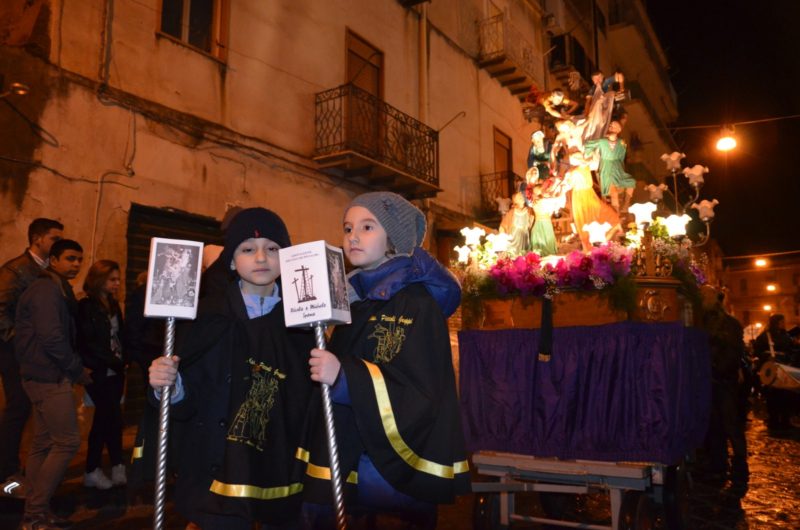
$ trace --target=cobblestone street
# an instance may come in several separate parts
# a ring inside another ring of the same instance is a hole
[[[692,472],[692,488],[689,494],[690,530],[800,529],[800,472],[800,427],[779,435],[767,431],[763,419],[764,415],[760,402],[756,402],[747,425],[751,475],[749,492],[741,499],[730,491],[728,483],[717,483],[699,471]],[[54,500],[54,508],[57,513],[75,521],[75,530],[96,530],[112,528],[116,530],[139,530],[152,527],[152,492],[132,494],[123,489],[113,489],[105,492],[83,488],[82,478],[86,447],[85,440],[91,421],[91,408],[81,407],[81,425],[84,442]],[[462,530],[472,528],[474,495],[461,497],[455,505],[440,507],[438,525],[439,530]],[[610,524],[607,496],[591,495],[576,499],[569,511],[583,523]],[[143,401],[130,398],[141,392],[140,382],[132,376],[128,391],[128,405],[124,443],[126,453],[130,455],[136,428],[135,423]],[[0,499],[0,530],[14,530],[22,515],[22,501],[5,497]],[[168,502],[166,527],[171,530],[183,529],[186,523],[172,511],[172,506]],[[521,499],[518,506],[522,512],[528,504],[534,512],[539,507],[535,498]],[[656,513],[655,528],[663,528],[663,514]],[[542,528],[535,524],[514,523],[514,528]],[[379,528],[391,528],[390,524],[379,524]]]

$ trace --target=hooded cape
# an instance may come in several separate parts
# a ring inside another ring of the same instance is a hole
[[[412,257],[394,258],[373,271],[361,271],[349,280],[361,300],[352,304],[352,324],[335,328],[329,349],[339,357],[349,390],[349,404],[334,404],[335,423],[343,478],[351,494],[358,477],[355,473],[360,455],[365,452],[382,477],[399,491],[419,500],[436,503],[452,502],[455,495],[469,491],[469,476],[459,412],[446,316],[454,311],[460,299],[460,289],[454,277],[425,252],[417,248]],[[329,465],[322,414],[318,411],[298,458],[306,463],[307,497],[314,502],[331,502]]]
[[[179,350],[185,398],[172,406],[172,428],[176,428],[179,441],[171,447],[170,459],[178,465],[175,499],[178,510],[190,520],[201,524],[205,513],[235,515],[244,519],[280,524],[298,517],[303,485],[292,477],[297,477],[295,456],[312,386],[307,373],[308,353],[313,346],[313,334],[285,327],[281,303],[263,317],[249,319],[237,283],[231,283],[225,291],[202,301],[198,318],[188,331]],[[156,441],[138,440],[137,447],[140,454],[155,450]]]

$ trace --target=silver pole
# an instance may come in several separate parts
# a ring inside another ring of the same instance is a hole
[[[321,383],[322,393],[322,397],[329,454],[331,477],[331,482],[336,511],[337,530],[346,530],[346,522],[343,497],[343,492],[339,462],[338,448],[335,436],[335,432],[331,398],[329,385]],[[324,333],[326,328],[326,323],[314,323],[316,343],[317,349],[326,349],[326,344]]]
[[[166,475],[169,411],[171,392],[171,387],[166,386],[161,389],[161,395],[159,419],[156,478],[155,487],[154,514],[153,526],[154,530],[163,530],[164,526]],[[164,357],[171,357],[173,353],[175,336],[175,317],[168,317],[166,321],[166,329],[163,353]]]

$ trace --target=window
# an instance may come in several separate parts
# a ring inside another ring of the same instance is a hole
[[[162,0],[161,13],[161,32],[171,36],[191,46],[224,60],[225,41],[227,36],[227,28],[228,0]]]

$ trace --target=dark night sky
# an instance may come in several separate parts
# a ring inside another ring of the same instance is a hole
[[[675,126],[733,123],[772,117],[800,114],[800,0],[764,0],[756,2],[733,2],[722,0],[645,0],[650,16],[669,59],[671,79],[678,95],[680,117]],[[713,148],[718,129],[678,130],[674,135],[681,151],[687,154],[684,165],[702,164],[710,168],[700,198],[720,200],[711,232],[728,256],[800,249],[800,142],[800,118],[769,123],[736,126],[738,148],[727,155],[718,152]]]

